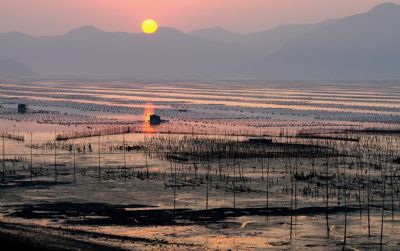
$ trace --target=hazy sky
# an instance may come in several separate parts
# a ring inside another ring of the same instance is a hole
[[[237,32],[246,33],[268,29],[281,24],[304,23],[312,23],[331,18],[338,18],[367,11],[376,5],[388,1],[378,0],[0,0],[0,32],[13,31],[20,31],[35,35],[47,35],[60,34],[77,27],[85,25],[92,25],[108,31],[119,31],[138,32],[142,20],[146,18],[153,18],[162,26],[169,26],[185,31],[214,26],[221,26]],[[389,2],[400,3],[400,0],[393,0]]]

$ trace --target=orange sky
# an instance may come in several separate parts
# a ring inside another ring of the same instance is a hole
[[[17,30],[35,35],[43,35],[60,34],[77,27],[85,25],[92,25],[108,31],[124,31],[139,32],[140,22],[146,18],[155,18],[161,26],[169,26],[185,31],[189,31],[194,29],[215,26],[221,26],[237,32],[246,33],[268,29],[281,24],[304,23],[312,23],[331,18],[338,18],[353,14],[367,11],[375,5],[388,1],[376,0],[0,0],[0,32]],[[400,0],[392,1],[400,4]]]

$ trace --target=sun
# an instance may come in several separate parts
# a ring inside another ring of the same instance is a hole
[[[158,25],[157,22],[152,19],[147,19],[143,21],[142,26],[142,31],[147,34],[151,34],[155,33],[158,29]]]

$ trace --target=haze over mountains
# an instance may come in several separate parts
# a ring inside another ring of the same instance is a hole
[[[296,79],[330,79],[335,80],[348,79],[400,79],[400,5],[387,3],[378,6],[369,12],[337,20],[332,20],[316,24],[282,26],[268,31],[244,35],[234,33],[217,27],[199,30],[186,34],[171,28],[161,28],[155,35],[113,32],[105,32],[89,26],[76,29],[64,35],[48,37],[35,37],[15,32],[0,34],[0,76],[25,76],[34,73],[43,77],[128,79],[147,78],[250,78],[291,80]]]
[[[255,48],[267,54],[274,52],[283,47],[286,43],[295,38],[301,36],[314,29],[326,26],[337,21],[335,20],[330,20],[328,21],[316,24],[301,24],[280,26],[270,30],[243,35],[241,34],[231,32],[221,27],[215,27],[197,30],[190,32],[191,35],[214,41],[239,44]]]
[[[0,60],[0,76],[5,77],[9,77],[22,76],[20,77],[29,76],[34,76],[35,74],[24,65],[20,63],[13,60]]]

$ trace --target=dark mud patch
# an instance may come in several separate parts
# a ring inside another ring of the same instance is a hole
[[[294,209],[284,207],[262,208],[218,208],[207,210],[202,210],[180,209],[175,210],[169,209],[157,209],[144,205],[138,205],[134,204],[128,205],[115,205],[103,203],[79,203],[64,202],[60,203],[50,203],[31,205],[13,206],[14,212],[9,214],[9,216],[28,219],[51,219],[53,220],[64,219],[66,224],[77,225],[88,225],[101,226],[110,225],[133,226],[156,226],[187,225],[194,224],[208,226],[210,222],[214,223],[223,221],[232,218],[246,216],[288,216],[292,215],[303,216],[311,216],[325,214],[328,212],[329,215],[345,212],[359,211],[360,207],[349,207],[339,206],[327,208],[325,207],[309,207]]]
[[[15,180],[12,182],[8,182],[4,184],[1,184],[0,187],[2,189],[24,188],[37,189],[47,189],[54,186],[58,186],[69,185],[70,183],[71,182],[66,182],[46,181],[39,181],[21,180]]]

